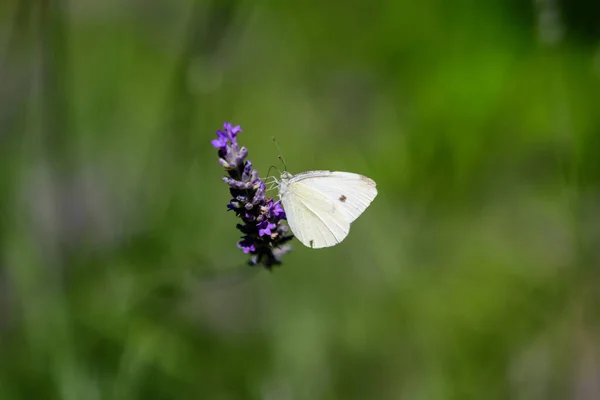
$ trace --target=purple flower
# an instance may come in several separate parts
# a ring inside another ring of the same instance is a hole
[[[271,200],[269,205],[270,207],[270,213],[275,216],[282,219],[286,219],[285,212],[282,206],[280,201],[273,202],[271,198]]]
[[[237,140],[236,142],[237,133],[242,132],[240,125],[233,127],[231,123],[225,122],[223,126],[223,130],[217,130],[217,139],[211,141],[214,148],[221,149],[225,149],[229,141],[233,145],[237,147]]]
[[[259,236],[271,235],[272,233],[272,229],[276,228],[276,224],[272,223],[271,224],[268,220],[264,220],[256,226],[259,228]]]
[[[244,237],[243,241],[238,242],[237,246],[242,249],[244,253],[248,254],[248,253],[256,251],[256,248],[253,239],[248,237]]]
[[[220,149],[225,149],[229,140],[228,139],[227,135],[225,133],[221,131],[217,131],[217,134],[218,138],[211,141],[211,143],[215,148]]]
[[[229,185],[231,199],[227,205],[227,209],[234,212],[243,222],[237,224],[237,228],[243,233],[242,239],[237,244],[238,248],[242,249],[244,253],[252,255],[249,261],[250,265],[261,265],[270,270],[273,265],[280,265],[283,255],[291,250],[291,246],[284,244],[294,237],[288,234],[289,229],[282,221],[286,220],[285,213],[280,202],[266,197],[266,185],[258,176],[258,172],[254,170],[251,162],[246,159],[248,152],[244,146],[240,148],[237,142],[237,134],[243,130],[238,126],[234,126],[230,123],[225,122],[222,130],[217,130],[217,138],[211,141],[212,145],[218,150],[219,162],[225,169],[228,176],[223,177],[223,181]]]
[[[237,133],[242,132],[240,126],[233,127],[231,123],[226,122],[223,126],[223,130],[217,130],[217,139],[212,140],[211,143],[218,151],[219,158],[219,162],[225,169],[230,170],[234,169],[240,166],[244,168],[244,160],[248,153],[247,149],[243,147],[240,148],[237,142]],[[239,179],[234,177],[230,178]]]

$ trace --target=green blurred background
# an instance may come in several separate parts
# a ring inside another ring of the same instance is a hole
[[[594,1],[306,1],[175,1],[3,0],[0,5],[0,399],[595,399],[600,398],[599,281],[600,207],[600,6]],[[292,240],[294,249],[273,273],[244,266],[235,216],[225,210],[229,197],[211,140],[225,120],[243,126],[238,140],[249,149],[251,161],[264,177],[270,165],[279,165],[271,137],[276,135],[292,174],[316,168],[363,173],[378,182],[379,195],[340,246],[313,251]]]

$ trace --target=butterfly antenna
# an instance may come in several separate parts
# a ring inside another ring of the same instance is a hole
[[[273,136],[272,139],[279,153],[278,157],[282,163],[284,167],[285,171],[287,171],[287,165],[283,156],[281,150],[277,141]]]
[[[267,180],[270,176],[270,171],[274,168],[279,171],[277,167],[275,165],[271,165],[268,170],[267,176],[266,176],[265,180]]]

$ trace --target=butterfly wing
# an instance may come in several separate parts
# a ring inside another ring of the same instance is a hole
[[[291,182],[300,182],[326,196],[345,216],[348,222],[350,223],[357,219],[366,209],[371,203],[377,195],[376,183],[372,180],[362,175],[346,172],[316,171],[311,171],[294,176]]]
[[[299,180],[290,182],[285,191],[281,195],[281,200],[286,213],[288,223],[296,238],[307,247],[317,248],[330,247],[342,241],[349,233],[349,223],[345,214],[331,201],[327,195]]]

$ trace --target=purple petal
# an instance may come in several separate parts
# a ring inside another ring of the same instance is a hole
[[[212,146],[217,149],[222,149],[226,148],[227,144],[227,139],[225,138],[221,138],[220,136],[220,138],[212,140],[211,141]]]
[[[223,126],[223,129],[227,132],[227,136],[231,141],[232,145],[236,145],[236,137],[238,132],[241,132],[241,129],[239,125],[234,127],[231,123],[227,122],[225,122]]]
[[[230,129],[232,130],[230,131],[234,138],[235,137],[237,136],[237,133],[242,132],[240,125],[238,125]]]
[[[223,138],[227,139],[229,137],[227,133],[227,129],[224,130],[226,131],[218,130],[216,131],[217,135],[219,138]]]
[[[217,129],[216,133],[217,135],[217,139],[212,140],[211,143],[215,148],[220,149],[225,149],[228,143],[229,137],[228,133]]]
[[[285,213],[283,207],[282,209],[281,202],[279,201],[275,202],[274,202],[272,206],[271,211],[275,216],[279,217],[279,216],[284,214]]]
[[[267,220],[264,221],[257,225],[259,228],[259,236],[271,235],[272,233],[271,229],[273,229],[277,226],[275,224],[271,223]]]
[[[247,254],[256,250],[255,244],[251,238],[245,237],[242,241],[238,242],[237,246],[243,250],[243,252]]]

